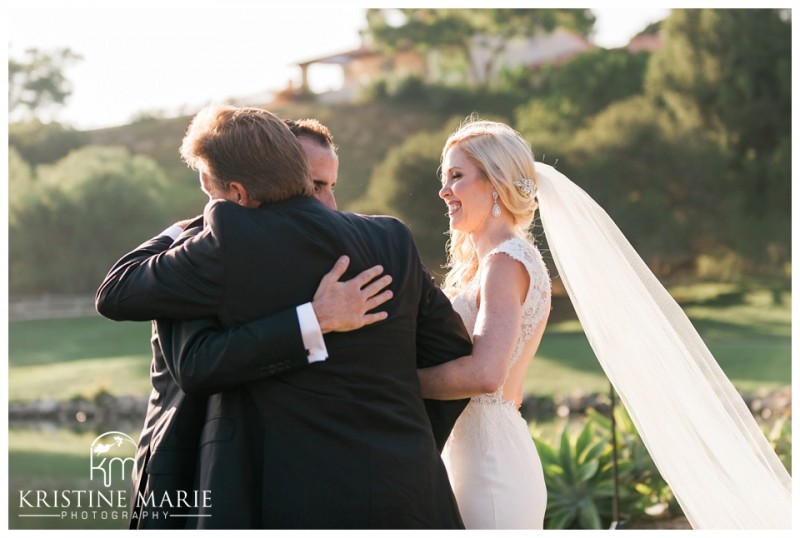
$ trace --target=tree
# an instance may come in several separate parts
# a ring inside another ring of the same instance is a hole
[[[650,56],[647,52],[632,53],[625,49],[595,49],[580,54],[564,64],[546,66],[538,76],[541,81],[539,91],[549,96],[554,106],[563,112],[566,119],[570,119],[572,124],[579,125],[611,104],[642,93],[644,85],[645,74]]]
[[[51,119],[72,93],[72,88],[64,73],[69,66],[83,58],[68,48],[45,51],[35,48],[25,50],[25,59],[19,60],[8,57],[8,80],[9,118],[28,119],[45,116]]]
[[[171,186],[158,166],[150,158],[129,154],[124,148],[87,146],[73,152],[53,165],[44,165],[37,168],[37,176],[32,185],[24,183],[24,169],[16,163],[11,182],[11,199],[9,221],[9,288],[11,293],[24,294],[51,293],[82,293],[93,292],[112,263],[128,250],[167,226],[163,200],[169,199]],[[18,191],[23,185],[31,190]]]
[[[612,218],[653,270],[661,276],[693,270],[697,256],[721,248],[735,249],[738,245],[729,225],[738,217],[733,209],[735,197],[731,195],[729,178],[725,172],[725,153],[705,130],[680,126],[650,99],[643,96],[634,97],[614,103],[592,118],[585,127],[562,136],[554,143],[545,138],[546,149],[529,126],[538,125],[537,117],[526,118],[523,112],[536,113],[535,107],[522,108],[517,120],[521,133],[530,140],[535,149],[538,145],[537,159],[554,165],[588,193]]]
[[[377,45],[392,50],[414,47],[423,51],[438,50],[448,56],[455,53],[467,68],[470,80],[483,86],[487,85],[497,59],[510,39],[529,36],[539,31],[548,32],[558,27],[570,29],[582,35],[589,35],[594,23],[594,16],[590,10],[548,9],[449,9],[433,8],[379,9],[367,10],[368,31]],[[479,65],[474,61],[478,47],[487,52],[483,65]]]
[[[35,195],[35,191],[36,187],[33,174],[31,167],[14,147],[10,147],[8,154],[8,178],[9,182],[8,187],[9,201],[8,201],[11,224],[13,226],[13,219],[18,210],[31,200]]]
[[[41,164],[51,164],[66,156],[70,152],[89,143],[90,135],[82,131],[78,131],[55,122],[43,123],[37,119],[28,121],[9,124],[8,138],[9,146],[15,148],[23,159],[34,167]]]
[[[459,117],[451,119],[442,130],[435,132],[421,132],[410,136],[398,146],[391,149],[382,163],[375,167],[366,196],[354,205],[356,211],[367,213],[383,213],[395,216],[408,225],[413,234],[423,261],[432,273],[442,274],[441,268],[446,260],[445,244],[448,225],[445,206],[438,194],[441,184],[437,176],[442,148],[449,134],[454,131],[463,118]]]
[[[687,125],[697,125],[715,132],[723,144],[730,146],[734,159],[730,167],[739,170],[768,166],[774,152],[783,145],[791,133],[791,20],[782,9],[694,9],[690,10],[673,10],[664,23],[664,48],[654,55],[646,83],[647,93],[661,98],[677,118]],[[745,209],[757,214],[765,214],[768,210],[768,173],[758,173],[752,179],[742,176],[750,200]]]

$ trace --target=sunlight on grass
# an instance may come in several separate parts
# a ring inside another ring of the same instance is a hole
[[[15,322],[9,323],[9,396],[10,400],[45,398],[67,399],[79,395],[91,397],[102,389],[118,395],[143,394],[149,392],[150,325],[146,323],[120,323],[97,317],[60,320]],[[763,388],[777,388],[791,383],[791,291],[713,283],[671,287],[670,292],[680,303],[722,368],[739,390],[753,391]],[[527,394],[549,395],[566,394],[574,392],[604,392],[607,386],[606,379],[577,319],[567,319],[548,326],[540,347],[526,374],[524,389]]]
[[[9,428],[8,445],[9,452],[30,452],[57,453],[88,457],[89,448],[93,440],[97,437],[98,433],[93,431],[83,432],[77,432],[61,428],[57,429],[40,430],[23,428]]]
[[[18,321],[9,323],[9,340],[8,344],[9,364],[13,366],[39,364],[45,364],[75,360],[111,358],[136,355],[151,356],[150,341],[151,323],[129,322],[114,322],[98,316],[91,317],[45,320]]]
[[[770,341],[774,337],[791,338],[791,313],[789,309],[766,309],[762,307],[750,304],[722,308],[710,306],[688,306],[685,311],[699,332],[705,337],[712,337],[717,336],[726,338],[749,339],[754,337]]]
[[[524,394],[532,394],[553,396],[561,394],[570,394],[578,391],[586,393],[602,392],[608,388],[608,382],[601,368],[592,355],[595,364],[588,363],[585,368],[574,368],[564,364],[562,360],[555,357],[541,356],[537,355],[528,367],[523,388]]]
[[[689,301],[696,301],[701,302],[715,299],[722,295],[734,293],[739,290],[739,286],[732,283],[702,282],[685,285],[669,286],[669,293],[677,302],[682,303]]]
[[[669,289],[673,296],[685,303],[684,310],[722,369],[738,390],[753,392],[759,390],[774,389],[791,384],[791,292],[783,290],[756,289],[742,291],[741,287],[732,284],[703,283]],[[606,391],[608,383],[578,320],[566,320],[548,325],[539,349],[526,373],[524,388],[525,394],[550,395],[567,394],[577,391],[588,393]]]
[[[102,389],[116,395],[135,395],[148,393],[150,389],[149,370],[150,357],[146,356],[122,356],[80,360],[23,366],[9,366],[9,400],[44,399],[69,399],[78,395],[90,398]]]
[[[549,324],[546,330],[548,334],[583,334],[583,328],[578,320],[569,320],[556,323]]]

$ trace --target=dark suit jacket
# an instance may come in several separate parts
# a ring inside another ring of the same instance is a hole
[[[202,434],[198,488],[211,490],[214,501],[200,525],[216,527],[343,528],[441,528],[462,526],[420,393],[416,370],[470,353],[470,339],[460,319],[423,267],[409,232],[401,222],[388,217],[366,217],[330,211],[313,198],[296,198],[250,211],[225,201],[210,202],[205,211],[206,230],[178,247],[152,257],[135,253],[111,272],[98,293],[97,309],[111,319],[166,317],[216,317],[226,327],[235,327],[252,319],[305,302],[340,253],[351,256],[348,278],[379,262],[393,278],[394,299],[386,307],[389,319],[353,332],[326,334],[330,360],[223,391],[209,398],[207,422]],[[438,428],[440,442],[446,436],[466,402],[438,402],[443,427]]]
[[[134,495],[131,510],[130,529],[168,529],[183,528],[192,520],[179,517],[189,512],[185,506],[176,506],[170,510],[169,517],[152,518],[150,512],[137,501],[138,497],[161,499],[165,493],[175,500],[178,491],[191,491],[194,485],[200,434],[205,421],[208,395],[228,387],[253,380],[251,362],[264,378],[287,369],[308,365],[295,310],[290,309],[253,321],[235,330],[225,331],[216,320],[179,321],[164,319],[153,322],[151,345],[153,353],[150,376],[152,388],[137,451],[133,482]],[[173,246],[172,240],[164,235],[142,244],[137,251],[155,254]],[[176,245],[200,231],[199,227],[186,232]]]

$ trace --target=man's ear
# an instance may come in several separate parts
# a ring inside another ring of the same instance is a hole
[[[258,207],[260,204],[249,195],[245,187],[242,183],[235,181],[229,182],[229,189],[232,195],[229,199],[242,206],[247,207]]]

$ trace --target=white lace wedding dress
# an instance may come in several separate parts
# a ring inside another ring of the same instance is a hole
[[[519,237],[514,237],[503,242],[482,259],[476,277],[453,298],[453,306],[461,316],[469,332],[473,332],[477,317],[481,267],[490,256],[502,253],[522,263],[530,275],[530,284],[522,309],[522,327],[504,384],[494,393],[473,397],[455,425],[443,451],[443,457],[466,529],[542,529],[547,497],[542,467],[526,421],[521,416],[514,398],[521,392],[522,379],[530,357],[522,355],[527,343],[545,320],[551,291],[549,275],[539,252],[533,244]]]

